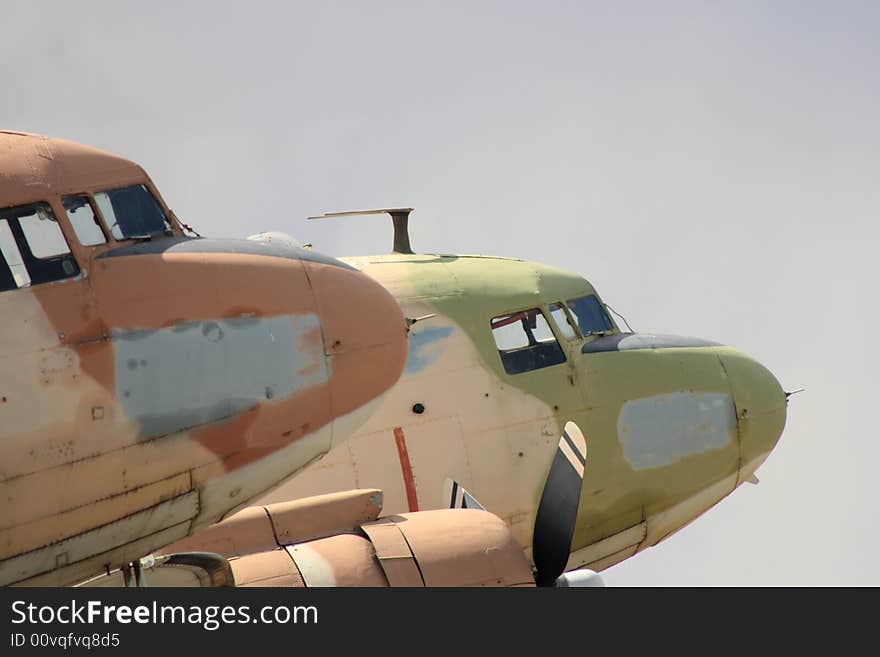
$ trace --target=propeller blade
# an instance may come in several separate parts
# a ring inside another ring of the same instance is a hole
[[[547,478],[536,515],[532,545],[533,559],[536,571],[536,582],[538,586],[553,586],[564,570],[568,560],[577,516],[586,459],[586,441],[579,427],[574,422],[567,422]]]
[[[484,510],[486,509],[465,489],[456,481],[448,477],[444,483],[442,497],[447,508],[464,508]]]

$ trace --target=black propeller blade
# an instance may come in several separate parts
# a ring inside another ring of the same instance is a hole
[[[586,459],[586,441],[579,427],[574,422],[567,422],[546,481],[535,519],[532,546],[533,559],[536,571],[536,582],[538,586],[553,586],[564,570],[568,560],[577,516]]]

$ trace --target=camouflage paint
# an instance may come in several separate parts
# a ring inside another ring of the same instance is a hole
[[[105,567],[131,561],[220,519],[286,478],[346,438],[368,415],[374,403],[399,377],[406,360],[406,328],[399,306],[381,286],[341,262],[291,245],[187,238],[142,168],[111,153],[61,140],[0,131],[0,208],[41,201],[49,203],[81,271],[77,277],[0,292],[0,550],[0,583],[61,584],[78,581]],[[141,183],[151,191],[171,223],[171,235],[85,247],[78,242],[60,199],[70,193],[92,198],[97,191]]]
[[[437,316],[414,324],[411,339],[416,345],[429,344],[434,360],[423,364],[419,357],[352,439],[308,468],[265,500],[272,501],[356,486],[374,486],[385,490],[387,511],[400,513],[408,508],[393,443],[395,428],[405,432],[420,509],[442,507],[441,489],[446,476],[461,482],[487,509],[507,520],[521,546],[528,551],[537,506],[561,430],[567,421],[576,421],[586,437],[589,454],[569,567],[605,568],[653,544],[701,514],[750,476],[777,442],[785,422],[785,396],[775,378],[764,367],[734,349],[701,339],[634,335],[590,336],[567,341],[550,317],[547,305],[597,292],[579,275],[535,263],[496,257],[394,254],[344,259],[385,286],[398,299],[407,317]],[[536,307],[543,309],[568,358],[565,363],[513,376],[505,372],[489,326],[491,317]]]

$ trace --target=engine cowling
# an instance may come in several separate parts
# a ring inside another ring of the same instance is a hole
[[[535,586],[530,564],[504,521],[489,512],[475,509],[447,509],[408,513],[380,518],[381,490],[356,490],[247,509],[197,535],[166,547],[160,552],[165,554],[194,551],[217,553],[228,559],[237,586],[284,586],[305,587],[328,586],[410,586]]]

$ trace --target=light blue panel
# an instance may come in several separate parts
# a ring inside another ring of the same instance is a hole
[[[735,439],[737,427],[733,401],[727,393],[677,392],[624,402],[618,417],[617,426],[618,437],[626,459],[634,470],[641,470],[669,465],[685,457],[724,448]]]
[[[259,401],[280,400],[308,387],[325,383],[329,376],[321,342],[307,337],[320,329],[319,319],[315,313],[295,316],[199,321],[159,330],[115,331],[113,337],[116,365],[117,395],[127,416],[141,422],[141,438],[164,435],[231,416]]]

